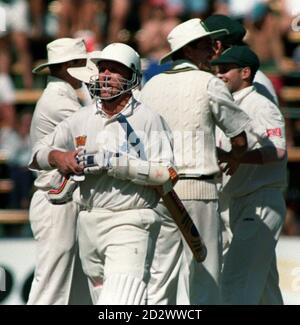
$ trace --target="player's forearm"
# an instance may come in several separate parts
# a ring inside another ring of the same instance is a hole
[[[42,170],[50,170],[55,168],[55,167],[50,165],[48,158],[49,154],[53,149],[49,148],[50,147],[47,147],[43,148],[36,150],[33,156],[32,162],[30,163],[29,167],[33,169]]]
[[[43,148],[36,150],[31,161],[29,165],[30,168],[36,170],[49,170],[57,168],[57,160],[56,158],[58,154],[59,156],[60,151],[56,150],[51,149],[53,148],[45,147],[47,148]]]
[[[57,150],[48,147],[37,150],[30,164],[30,168],[40,170],[45,170],[58,169],[63,175],[74,174],[78,174],[82,173],[83,169],[81,166],[79,166],[76,160],[77,151],[71,151],[65,152]]]
[[[49,165],[53,168],[59,168],[62,163],[60,162],[64,159],[63,158],[64,153],[58,150],[51,150],[48,155],[48,159]]]
[[[240,159],[240,163],[253,164],[261,164],[261,165],[283,160],[286,154],[286,150],[277,148],[275,147],[267,146],[269,147],[265,147],[249,151],[244,154]]]

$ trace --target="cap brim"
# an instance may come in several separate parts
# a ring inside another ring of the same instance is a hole
[[[188,42],[173,50],[169,52],[161,58],[159,63],[162,64],[163,64],[171,60],[171,58],[172,54],[176,52],[185,46],[194,41],[201,38],[209,36],[213,39],[217,38],[220,36],[229,34],[228,30],[226,29],[219,29],[221,30],[211,31],[213,32],[208,32],[205,34],[201,36],[195,36],[195,37],[190,39]]]
[[[234,60],[235,59],[225,58],[219,58],[211,61],[211,65],[229,64],[236,64],[240,66],[240,63]]]

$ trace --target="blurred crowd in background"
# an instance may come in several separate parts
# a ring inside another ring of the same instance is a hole
[[[8,179],[13,182],[0,185],[1,209],[27,209],[32,195],[34,175],[26,168],[30,154],[29,131],[34,105],[24,104],[16,101],[17,90],[43,89],[46,83],[46,76],[43,78],[33,75],[31,69],[46,58],[46,44],[59,37],[81,37],[85,39],[88,51],[99,50],[111,42],[124,42],[134,47],[143,59],[144,83],[166,67],[158,65],[159,59],[168,51],[167,34],[180,22],[193,17],[205,18],[213,14],[224,14],[241,21],[247,30],[245,41],[259,56],[262,70],[268,74],[279,96],[281,107],[287,106],[280,96],[280,89],[287,84],[300,85],[300,0],[131,0],[0,0],[0,49],[0,179]],[[289,165],[289,170],[292,175],[286,197],[289,211],[292,215],[292,226],[286,225],[285,234],[300,235],[300,174],[299,163]],[[287,133],[288,145],[292,147],[300,144],[300,114],[299,119],[287,120]],[[300,112],[300,101],[298,105]]]

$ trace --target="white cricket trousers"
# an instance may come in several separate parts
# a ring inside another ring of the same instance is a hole
[[[232,233],[230,228],[229,219],[229,200],[223,192],[219,192],[219,210],[221,223],[222,235],[222,245],[223,249],[222,254],[223,255],[222,262],[223,264],[226,255],[228,251],[230,243],[232,239]]]
[[[78,210],[78,205],[73,202],[61,205],[53,205],[47,200],[45,191],[37,190],[34,194],[30,204],[29,217],[33,234],[36,241],[37,253],[35,271],[27,305],[67,305],[69,300],[70,291],[74,266],[76,237],[76,229]]]
[[[249,195],[230,200],[229,210],[230,212],[230,225],[233,237],[226,255],[223,269],[221,286],[223,303],[226,304],[252,305],[263,304],[283,304],[281,293],[279,287],[279,278],[276,263],[276,256],[275,249],[284,220],[286,210],[285,203],[282,192],[278,189],[265,188],[255,192]]]
[[[207,248],[207,257],[203,263],[198,263],[194,258],[192,252],[184,240],[184,254],[181,265],[177,295],[177,304],[182,305],[213,305],[220,304],[220,276],[222,256],[222,236],[220,224],[220,217],[218,211],[218,200],[182,200],[196,227],[203,239]]]
[[[100,209],[94,208],[90,211],[81,211],[79,215],[78,233],[79,237],[79,247],[83,270],[93,284],[99,288],[99,296],[97,304],[102,305],[140,305],[147,304],[147,286],[150,276],[150,269],[153,258],[154,250],[160,225],[160,217],[153,209],[140,209],[120,211],[115,212],[107,209]]]
[[[155,209],[161,217],[162,221],[155,249],[153,262],[151,268],[151,275],[148,287],[148,305],[176,305],[176,299],[178,284],[179,273],[182,261],[183,251],[183,245],[180,232],[176,224],[163,203],[160,202]]]

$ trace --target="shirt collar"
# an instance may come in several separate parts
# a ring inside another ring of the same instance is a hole
[[[178,70],[182,69],[189,68],[197,70],[199,70],[199,69],[196,65],[191,62],[187,60],[177,60],[173,62],[172,70]]]
[[[255,91],[255,87],[254,86],[250,86],[245,88],[244,88],[232,94],[235,102],[239,105],[245,97],[249,95],[251,92]]]
[[[107,120],[110,120],[111,122],[117,119],[117,117],[121,114],[127,117],[132,115],[134,110],[136,107],[138,103],[136,99],[132,96],[127,103],[123,109],[118,113],[112,116],[110,116],[102,110],[101,100],[96,101],[95,106],[95,114],[99,114],[104,118]]]

